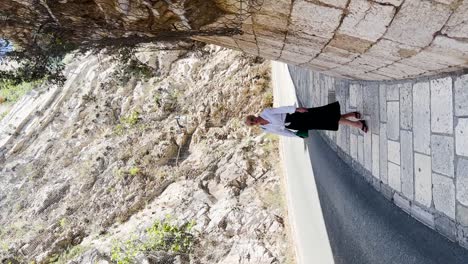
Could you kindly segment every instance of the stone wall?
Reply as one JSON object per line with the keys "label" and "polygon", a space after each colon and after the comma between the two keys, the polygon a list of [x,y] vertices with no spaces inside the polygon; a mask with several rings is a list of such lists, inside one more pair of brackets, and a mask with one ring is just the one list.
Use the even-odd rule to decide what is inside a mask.
{"label": "stone wall", "polygon": [[261,10],[253,14],[243,25],[244,35],[232,37],[204,37],[199,40],[228,47],[267,58],[317,70],[330,75],[353,79],[376,80],[401,79],[425,75],[432,75],[456,70],[468,66],[468,1],[452,0],[406,0],[284,0],[264,0]]}
{"label": "stone wall", "polygon": [[[369,127],[368,133],[342,125],[337,132],[328,131],[323,133],[329,144],[338,152],[341,157],[362,175],[380,192],[404,211],[431,228],[436,230],[451,240],[456,241],[463,247],[468,248],[468,91],[468,74],[461,72],[451,75],[427,77],[403,81],[370,82],[366,81],[347,81],[312,72],[300,76],[308,76],[308,80],[296,81],[298,96],[304,100],[303,105],[323,105],[336,100],[340,102],[342,113],[356,111],[361,112]],[[298,80],[296,72],[305,70],[291,67],[292,78]]]}

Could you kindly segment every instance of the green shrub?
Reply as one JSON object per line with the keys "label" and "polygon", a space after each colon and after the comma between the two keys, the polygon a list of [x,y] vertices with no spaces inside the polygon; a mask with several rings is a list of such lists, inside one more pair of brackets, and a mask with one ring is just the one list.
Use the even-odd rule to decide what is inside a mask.
{"label": "green shrub", "polygon": [[187,224],[179,226],[170,222],[169,218],[164,219],[166,220],[157,221],[150,227],[145,230],[145,240],[143,241],[133,238],[123,242],[114,242],[111,251],[111,260],[119,264],[126,264],[133,263],[136,256],[153,251],[162,251],[176,253],[183,253],[187,254],[193,252],[194,236],[192,232],[192,229],[195,224],[194,220]]}
{"label": "green shrub", "polygon": [[7,103],[14,103],[18,101],[24,95],[43,82],[43,80],[33,81],[35,82],[22,82],[18,84],[14,84],[14,83],[10,81],[4,80],[5,81],[0,81],[0,97],[6,100]]}

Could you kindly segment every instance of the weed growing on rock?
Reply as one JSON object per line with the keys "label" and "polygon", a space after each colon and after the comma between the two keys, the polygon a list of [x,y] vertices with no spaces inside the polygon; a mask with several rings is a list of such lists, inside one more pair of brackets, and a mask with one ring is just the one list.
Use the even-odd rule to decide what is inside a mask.
{"label": "weed growing on rock", "polygon": [[133,168],[130,168],[128,172],[130,174],[128,175],[134,176],[138,175],[141,171],[140,168],[136,167],[131,167]]}
{"label": "weed growing on rock", "polygon": [[179,254],[188,254],[192,252],[194,241],[194,236],[192,229],[195,224],[194,220],[184,225],[172,224],[168,216],[165,220],[154,222],[152,226],[146,229],[144,236],[144,240],[133,238],[123,242],[114,242],[111,252],[111,260],[116,262],[118,264],[128,264],[133,262],[138,255],[154,251],[161,251]]}
{"label": "weed growing on rock", "polygon": [[140,114],[138,111],[134,110],[129,114],[125,116],[120,118],[120,124],[116,125],[116,127],[114,129],[114,133],[117,135],[123,135],[127,129],[130,129],[134,127],[139,122],[140,118]]}
{"label": "weed growing on rock", "polygon": [[49,259],[49,263],[58,264],[62,264],[69,263],[70,261],[83,254],[88,248],[80,245],[78,245],[69,248],[61,254],[59,255],[55,255],[50,261]]}

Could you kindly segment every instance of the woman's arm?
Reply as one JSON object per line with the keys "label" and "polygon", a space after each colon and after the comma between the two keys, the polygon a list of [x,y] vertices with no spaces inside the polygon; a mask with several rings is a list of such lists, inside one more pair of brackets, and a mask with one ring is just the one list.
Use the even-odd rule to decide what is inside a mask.
{"label": "woman's arm", "polygon": [[308,109],[303,107],[299,107],[298,109],[297,107],[295,112],[303,113],[308,112]]}
{"label": "woman's arm", "polygon": [[265,111],[269,112],[273,114],[291,113],[294,113],[296,111],[296,107],[294,106],[280,106],[282,107],[270,108],[265,109]]}

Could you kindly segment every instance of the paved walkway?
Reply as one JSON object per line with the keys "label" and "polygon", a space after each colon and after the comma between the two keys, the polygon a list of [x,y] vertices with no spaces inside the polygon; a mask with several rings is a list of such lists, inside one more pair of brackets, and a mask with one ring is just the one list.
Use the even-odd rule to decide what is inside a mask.
{"label": "paved walkway", "polygon": [[[301,264],[319,263],[322,264],[333,264],[333,257],[323,217],[309,155],[307,147],[302,139],[296,138],[280,137],[280,153],[283,166],[285,170],[285,189],[288,205],[288,213],[291,230],[296,256],[296,263]],[[276,106],[297,104],[296,99],[295,88],[285,63],[273,62],[272,67],[272,74],[274,93],[274,105]]]}
{"label": "paved walkway", "polygon": [[394,82],[350,82],[333,78],[298,68],[290,67],[301,103],[307,106],[320,106],[336,100],[340,101],[343,112],[360,111],[368,122],[370,130],[367,134],[342,126],[339,131],[323,133],[343,159],[361,174],[385,197],[391,200],[404,211],[431,228],[463,246],[468,248],[468,75],[452,76],[439,78]]}
{"label": "paved walkway", "polygon": [[343,161],[318,133],[312,132],[307,142],[316,183],[335,263],[340,264],[466,264],[468,259],[468,251],[412,218],[386,199],[369,184],[365,180],[362,176]]}

